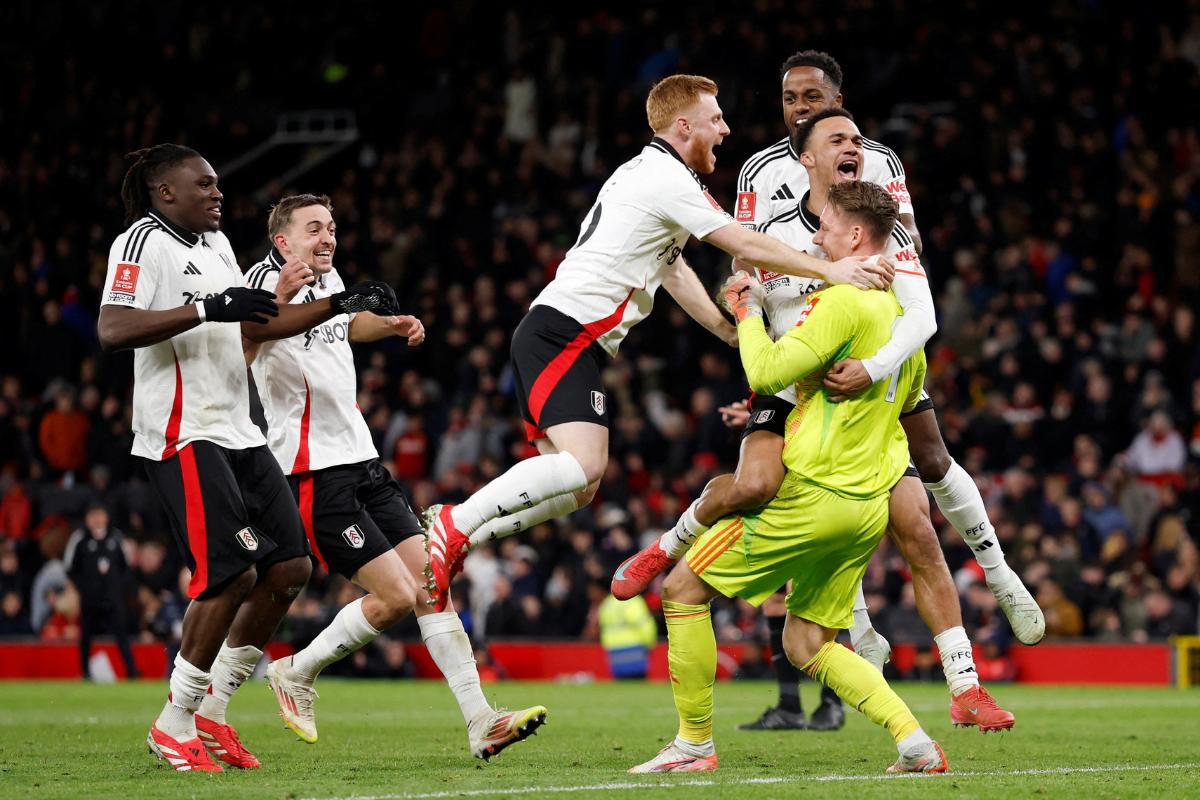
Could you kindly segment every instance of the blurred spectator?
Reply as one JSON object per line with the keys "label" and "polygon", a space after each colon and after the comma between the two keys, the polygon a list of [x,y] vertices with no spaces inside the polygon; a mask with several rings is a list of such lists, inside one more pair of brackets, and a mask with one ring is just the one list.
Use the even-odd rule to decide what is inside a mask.
{"label": "blurred spectator", "polygon": [[129,678],[137,677],[138,673],[132,654],[125,593],[133,586],[123,547],[124,538],[121,532],[111,526],[107,509],[102,505],[92,505],[86,513],[83,527],[72,534],[64,556],[64,564],[81,597],[80,638],[81,671],[84,678],[89,678],[92,637],[103,629],[115,636]]}
{"label": "blurred spectator", "polygon": [[1167,482],[1182,484],[1184,467],[1186,463],[1186,452],[1182,437],[1174,427],[1168,415],[1162,411],[1157,411],[1150,415],[1145,428],[1134,439],[1126,455],[1131,469],[1142,479],[1151,482]]}
{"label": "blurred spectator", "polygon": [[33,629],[30,623],[29,615],[24,607],[21,594],[15,591],[9,590],[0,595],[0,637],[22,637],[32,635]]}
{"label": "blurred spectator", "polygon": [[54,393],[54,408],[43,416],[39,428],[39,444],[49,466],[57,472],[72,475],[82,469],[85,464],[87,436],[91,423],[87,415],[76,407],[74,391],[64,385]]}
{"label": "blurred spectator", "polygon": [[[645,678],[649,667],[649,654],[657,642],[657,624],[641,595],[622,602],[609,593],[600,604],[598,612],[599,618],[600,642],[607,654],[611,673],[614,678],[622,679]],[[599,588],[607,593],[607,587],[602,583]]]}
{"label": "blurred spectator", "polygon": [[1051,580],[1044,580],[1038,588],[1037,601],[1044,611],[1046,619],[1046,638],[1068,638],[1081,636],[1083,632],[1083,617],[1079,607],[1065,596],[1058,584]]}

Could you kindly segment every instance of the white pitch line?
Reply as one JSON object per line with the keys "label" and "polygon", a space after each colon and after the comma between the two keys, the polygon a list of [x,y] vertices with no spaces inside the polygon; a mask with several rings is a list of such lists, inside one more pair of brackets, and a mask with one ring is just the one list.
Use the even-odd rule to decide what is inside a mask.
{"label": "white pitch line", "polygon": [[306,798],[302,800],[433,800],[440,798],[494,796],[498,794],[539,793],[552,794],[651,788],[672,789],[706,786],[726,786],[816,782],[838,782],[977,777],[1053,776],[1058,775],[1200,769],[1200,763],[1172,764],[1053,768],[1000,771],[953,771],[942,774],[899,774],[788,776],[739,779],[724,781],[710,779],[670,781],[620,782],[571,786],[549,786],[501,787],[471,790],[448,790],[435,792],[345,796],[329,798]]}

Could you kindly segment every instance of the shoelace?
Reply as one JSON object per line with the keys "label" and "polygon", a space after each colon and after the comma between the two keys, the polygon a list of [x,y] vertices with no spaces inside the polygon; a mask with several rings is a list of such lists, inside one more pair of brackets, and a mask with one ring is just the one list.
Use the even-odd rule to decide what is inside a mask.
{"label": "shoelace", "polygon": [[319,699],[319,695],[315,689],[298,682],[293,682],[297,688],[296,694],[299,696],[293,698],[296,703],[298,711],[307,716],[311,716],[312,707],[314,698]]}

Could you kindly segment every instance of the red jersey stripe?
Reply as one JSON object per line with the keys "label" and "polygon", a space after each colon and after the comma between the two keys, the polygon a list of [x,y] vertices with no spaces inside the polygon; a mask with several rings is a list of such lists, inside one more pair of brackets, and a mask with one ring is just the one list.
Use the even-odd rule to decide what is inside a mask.
{"label": "red jersey stripe", "polygon": [[175,363],[175,390],[172,408],[164,434],[165,442],[162,458],[167,459],[175,454],[180,432],[183,407],[183,382],[180,365],[177,355],[173,352]]}
{"label": "red jersey stripe", "polygon": [[305,403],[300,423],[300,435],[298,449],[291,473],[308,472],[310,459],[309,439],[311,404],[311,390],[305,376]]}
{"label": "red jersey stripe", "polygon": [[633,293],[631,289],[625,299],[611,315],[600,320],[585,324],[582,332],[575,337],[539,374],[530,391],[529,400],[529,411],[539,426],[542,410],[557,384],[573,365],[583,351],[597,339],[615,328],[623,318],[626,307]]}

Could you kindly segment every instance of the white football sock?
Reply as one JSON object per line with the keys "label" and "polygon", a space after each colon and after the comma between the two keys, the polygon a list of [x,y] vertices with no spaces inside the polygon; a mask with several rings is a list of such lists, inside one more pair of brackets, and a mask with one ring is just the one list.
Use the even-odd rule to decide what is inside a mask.
{"label": "white football sock", "polygon": [[586,474],[576,459],[570,453],[563,452],[555,454],[540,455],[518,463],[474,493],[468,500],[455,506],[451,513],[455,526],[468,537],[487,521],[499,517],[509,516],[524,509],[531,509],[546,500],[564,494],[580,491],[587,486]]}
{"label": "white football sock", "polygon": [[897,747],[901,756],[910,755],[916,756],[923,752],[928,746],[932,744],[932,740],[920,727],[917,730],[897,743]]}
{"label": "white football sock", "polygon": [[977,561],[984,570],[988,581],[995,582],[1007,578],[1011,571],[1005,561],[1003,551],[988,518],[984,502],[977,486],[969,474],[954,460],[941,482],[923,484],[931,492],[943,514],[971,548]]}
{"label": "white football sock", "polygon": [[448,611],[417,617],[423,640],[431,657],[441,672],[459,704],[465,721],[469,724],[481,715],[493,711],[482,691],[479,676],[470,641],[456,612]]}
{"label": "white football sock", "polygon": [[205,697],[211,682],[211,673],[196,668],[180,655],[176,655],[170,681],[170,692],[168,700],[156,721],[157,727],[169,736],[181,742],[197,737],[194,721],[194,714]]}
{"label": "white football sock", "polygon": [[952,696],[956,696],[967,689],[979,685],[978,674],[974,663],[972,646],[962,625],[944,630],[934,637],[943,666],[944,674]]}
{"label": "white football sock", "polygon": [[851,642],[857,652],[857,645],[863,635],[873,630],[873,626],[868,613],[868,607],[860,581],[853,609],[853,621],[850,631]]}
{"label": "white football sock", "polygon": [[689,756],[698,757],[703,757],[710,756],[715,754],[715,747],[714,742],[711,738],[703,743],[696,743],[688,742],[677,736],[674,742],[675,746]]}
{"label": "white football sock", "polygon": [[381,632],[369,623],[362,609],[364,598],[359,598],[345,606],[325,629],[321,631],[307,647],[294,655],[291,668],[304,680],[312,682],[324,668],[352,653],[379,636]]}
{"label": "white football sock", "polygon": [[231,697],[250,676],[262,655],[262,651],[251,645],[230,649],[226,640],[217,656],[211,670],[211,683],[209,691],[200,705],[197,713],[204,717],[220,724],[226,724],[226,708]]}
{"label": "white football sock", "polygon": [[708,530],[710,526],[701,524],[696,518],[695,513],[700,501],[696,499],[683,513],[673,528],[665,532],[660,538],[659,545],[666,554],[673,559],[677,559],[683,556],[698,537]]}
{"label": "white football sock", "polygon": [[489,541],[496,540],[520,533],[548,520],[564,516],[578,509],[578,502],[574,491],[547,499],[530,508],[505,516],[494,518],[486,522],[474,531],[469,538],[472,547]]}

